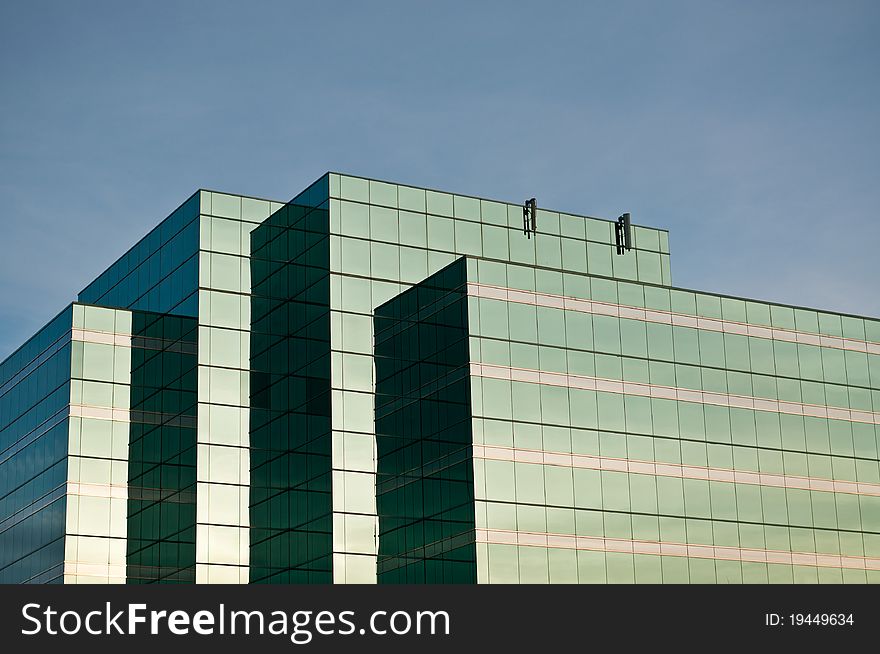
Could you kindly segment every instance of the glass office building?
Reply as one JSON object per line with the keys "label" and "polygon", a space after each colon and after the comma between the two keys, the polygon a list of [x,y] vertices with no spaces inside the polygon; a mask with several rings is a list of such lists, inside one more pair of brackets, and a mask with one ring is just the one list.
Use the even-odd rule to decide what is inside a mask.
{"label": "glass office building", "polygon": [[671,284],[667,231],[635,226],[632,249],[616,255],[613,222],[538,208],[536,233],[523,232],[523,206],[329,173],[286,204],[200,190],[83,291],[73,303],[0,366],[0,582],[465,583],[759,583],[880,582],[880,321],[675,288]]}
{"label": "glass office building", "polygon": [[250,231],[285,204],[199,190],[82,291],[75,302],[0,365],[0,582],[246,583],[249,578],[249,437]]}

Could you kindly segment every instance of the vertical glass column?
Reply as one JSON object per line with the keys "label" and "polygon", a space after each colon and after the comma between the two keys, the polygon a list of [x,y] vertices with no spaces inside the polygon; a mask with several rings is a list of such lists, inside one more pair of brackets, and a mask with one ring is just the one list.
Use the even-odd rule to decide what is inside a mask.
{"label": "vertical glass column", "polygon": [[131,396],[131,348],[132,314],[128,311],[74,304],[71,352],[71,376],[65,553],[64,576],[65,583],[125,583],[126,577],[128,474],[128,455]]}
{"label": "vertical glass column", "polygon": [[131,360],[131,400],[129,441],[128,532],[127,574],[129,583],[191,583],[195,580],[196,515],[196,452],[197,326],[194,318],[136,311],[132,313]]}
{"label": "vertical glass column", "polygon": [[377,477],[377,505],[379,518],[378,581],[382,583],[475,583],[477,579],[475,536],[475,499],[469,366],[468,318],[465,262],[463,258],[376,309],[375,325]]}
{"label": "vertical glass column", "polygon": [[258,583],[330,583],[331,577],[333,531],[330,420],[330,354],[328,213],[325,200],[305,198],[302,204],[296,199],[279,210],[253,232],[251,265],[253,276],[251,362],[251,581]]}
{"label": "vertical glass column", "polygon": [[258,199],[202,191],[200,195],[199,312],[199,388],[197,547],[197,583],[247,583],[249,575],[250,397],[250,345],[251,301],[250,232],[281,205]]}

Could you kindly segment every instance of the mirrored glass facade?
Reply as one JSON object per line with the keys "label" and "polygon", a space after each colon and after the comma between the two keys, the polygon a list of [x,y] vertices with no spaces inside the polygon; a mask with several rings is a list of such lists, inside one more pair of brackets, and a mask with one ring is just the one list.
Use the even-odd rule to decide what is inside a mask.
{"label": "mirrored glass facade", "polygon": [[[460,442],[456,457],[471,456],[474,474],[476,577],[486,583],[858,583],[880,581],[880,489],[877,464],[878,413],[876,321],[588,276],[578,295],[554,294],[479,276],[482,262],[469,259],[456,289],[448,281],[452,267],[422,282],[423,298],[397,310],[411,290],[377,310],[377,322],[394,310],[397,334],[376,346],[377,370],[391,369],[398,375],[381,376],[376,411],[400,405],[408,418],[379,430],[380,568],[406,565],[409,571],[393,580],[419,580],[424,546],[398,522],[413,509],[429,511],[411,477],[426,481],[445,474],[454,458],[407,457],[404,445],[388,452],[380,446],[400,431],[430,445],[433,406],[412,396],[441,391],[432,378],[441,370],[432,358],[432,343],[442,343],[451,326],[432,309],[441,286],[448,297],[466,295],[469,354],[441,357],[447,374],[469,374],[472,444]],[[385,509],[383,487],[394,488],[399,497]],[[432,557],[441,563],[444,541],[438,534]],[[458,581],[454,572],[446,572],[439,581]]]}
{"label": "mirrored glass facade", "polygon": [[67,412],[71,389],[71,338],[72,308],[68,307],[0,365],[0,503],[0,583],[58,583],[64,580],[66,494],[68,435]]}
{"label": "mirrored glass facade", "polygon": [[378,580],[382,583],[476,583],[475,510],[472,413],[469,372],[469,341],[465,259],[461,259],[376,309],[375,336],[377,467],[377,501],[379,524]]}
{"label": "mirrored glass facade", "polygon": [[328,172],[287,204],[208,191],[197,192],[78,295],[78,299],[0,366],[0,582],[291,583],[880,582],[880,321],[684,290],[671,286],[668,232],[635,225],[633,250],[615,254],[613,222],[538,208],[536,234],[523,233],[522,206]]}
{"label": "mirrored glass facade", "polygon": [[330,337],[329,291],[329,222],[325,182],[319,181],[253,231],[251,260],[253,289],[251,346],[250,483],[251,532],[250,581],[257,583],[330,583],[333,579],[334,499],[332,473]]}

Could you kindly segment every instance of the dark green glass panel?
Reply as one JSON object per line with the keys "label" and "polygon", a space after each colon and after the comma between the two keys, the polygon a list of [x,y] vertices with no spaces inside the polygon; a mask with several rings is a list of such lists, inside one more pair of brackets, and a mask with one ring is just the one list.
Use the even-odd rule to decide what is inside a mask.
{"label": "dark green glass panel", "polygon": [[460,259],[375,310],[375,329],[377,469],[377,502],[379,525],[378,582],[383,583],[476,583],[475,524],[465,259]]}

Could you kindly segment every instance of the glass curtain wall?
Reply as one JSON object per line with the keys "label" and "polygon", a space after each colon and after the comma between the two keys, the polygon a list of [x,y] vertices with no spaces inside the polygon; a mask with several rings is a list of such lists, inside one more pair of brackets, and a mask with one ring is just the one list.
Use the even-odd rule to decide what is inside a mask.
{"label": "glass curtain wall", "polygon": [[250,441],[251,582],[275,583],[331,583],[332,573],[334,488],[331,474],[332,460],[330,377],[329,261],[329,220],[325,177],[258,226],[252,233],[251,388]]}
{"label": "glass curtain wall", "polygon": [[196,579],[196,463],[197,385],[197,324],[195,319],[180,316],[132,312],[131,389],[128,468],[129,472],[128,507],[127,579],[129,583],[193,583]]}
{"label": "glass curtain wall", "polygon": [[379,545],[377,574],[379,583],[477,583],[476,570],[474,490],[469,367],[466,268],[463,258],[376,309],[375,332],[377,475],[377,504],[379,519]]}
{"label": "glass curtain wall", "polygon": [[584,275],[576,293],[546,293],[518,284],[513,266],[488,270],[482,262],[473,262],[469,286],[473,388],[479,579],[490,582],[833,582],[880,581],[880,508],[878,458],[880,379],[880,323],[873,320]]}
{"label": "glass curtain wall", "polygon": [[0,583],[62,583],[64,578],[65,540],[65,517],[67,502],[68,409],[71,395],[71,329],[73,309],[69,306],[40,331],[0,364]]}
{"label": "glass curtain wall", "polygon": [[456,260],[461,254],[480,259],[491,269],[510,261],[518,262],[515,281],[525,287],[560,294],[577,287],[584,272],[661,284],[670,283],[667,232],[638,226],[634,228],[635,250],[627,257],[613,257],[613,226],[612,222],[538,208],[538,234],[529,239],[523,232],[522,206],[330,173],[330,283],[333,409],[334,582],[372,583],[376,581],[377,524],[375,498],[376,463],[374,409],[373,318],[376,308]]}
{"label": "glass curtain wall", "polygon": [[197,582],[202,583],[247,583],[249,578],[250,418],[251,232],[283,204],[249,197],[202,191],[200,195],[200,217],[198,299],[199,349],[197,477],[198,482],[197,527]]}

